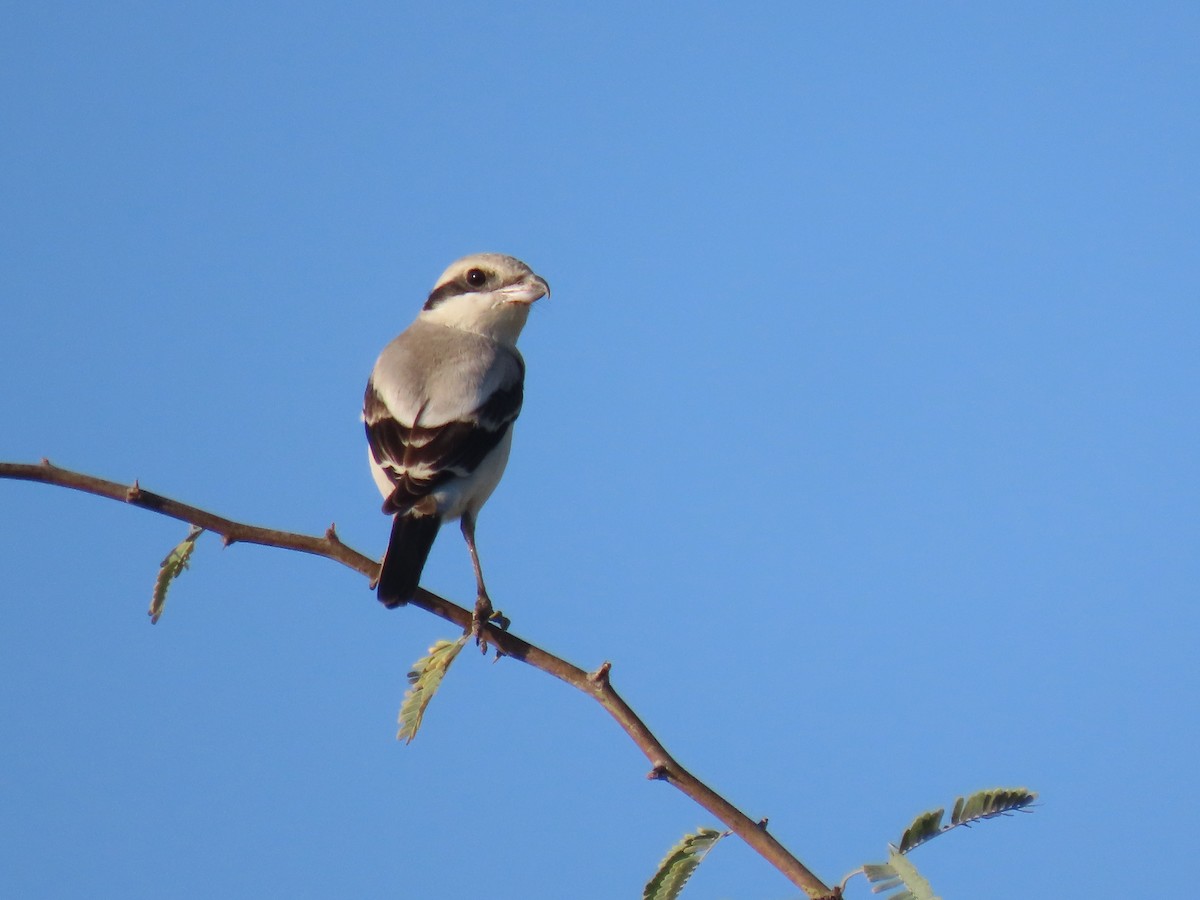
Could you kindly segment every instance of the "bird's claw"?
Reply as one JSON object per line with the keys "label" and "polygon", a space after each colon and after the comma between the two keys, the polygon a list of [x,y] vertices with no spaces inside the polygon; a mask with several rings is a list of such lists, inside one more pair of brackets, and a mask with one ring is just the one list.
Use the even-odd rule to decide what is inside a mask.
{"label": "bird's claw", "polygon": [[494,612],[490,599],[486,594],[481,593],[477,598],[471,625],[471,633],[475,640],[476,645],[480,647],[482,653],[486,655],[489,647],[486,632],[486,626],[492,619]]}
{"label": "bird's claw", "polygon": [[[477,598],[469,633],[474,637],[476,645],[480,647],[482,653],[486,655],[489,649],[486,626],[491,625],[502,631],[507,631],[510,625],[510,621],[500,610],[495,610],[486,594],[481,594]],[[501,655],[501,651],[497,649],[496,654],[498,659]]]}

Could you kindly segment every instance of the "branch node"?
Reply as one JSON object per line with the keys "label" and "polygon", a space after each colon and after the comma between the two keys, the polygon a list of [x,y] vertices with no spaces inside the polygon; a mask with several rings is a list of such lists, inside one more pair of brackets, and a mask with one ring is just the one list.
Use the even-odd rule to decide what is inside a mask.
{"label": "branch node", "polygon": [[126,502],[136,502],[141,498],[142,492],[139,481],[135,479],[134,483],[129,487],[126,493]]}
{"label": "branch node", "polygon": [[589,681],[603,689],[610,686],[609,674],[612,667],[611,662],[606,661],[598,668],[587,676]]}

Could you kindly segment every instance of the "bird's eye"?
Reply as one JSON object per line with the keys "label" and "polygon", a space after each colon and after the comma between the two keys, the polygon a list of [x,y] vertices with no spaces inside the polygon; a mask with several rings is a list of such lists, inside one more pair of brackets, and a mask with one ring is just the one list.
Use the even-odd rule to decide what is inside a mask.
{"label": "bird's eye", "polygon": [[466,281],[471,287],[478,288],[483,286],[487,280],[487,275],[482,269],[476,268],[471,268],[466,274]]}

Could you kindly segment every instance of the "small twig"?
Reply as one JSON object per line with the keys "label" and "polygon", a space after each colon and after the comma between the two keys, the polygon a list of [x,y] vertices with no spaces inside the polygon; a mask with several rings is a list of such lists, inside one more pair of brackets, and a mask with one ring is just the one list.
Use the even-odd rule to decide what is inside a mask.
{"label": "small twig", "polygon": [[373,579],[377,575],[379,566],[377,562],[347,547],[328,532],[324,537],[317,537],[239,523],[187,504],[144,490],[136,480],[132,485],[125,485],[55,466],[46,458],[39,464],[0,463],[0,477],[46,483],[74,489],[126,503],[202,527],[207,531],[220,535],[227,546],[239,542],[294,550],[333,559]]}
{"label": "small twig", "polygon": [[[606,662],[591,674],[491,624],[485,625],[489,643],[504,654],[548,673],[596,699],[620,725],[652,764],[651,778],[668,782],[710,812],[811,898],[831,897],[831,891],[766,830],[766,819],[755,822],[681,766],[613,688],[610,679],[611,664]],[[379,563],[343,544],[331,525],[322,538],[240,523],[142,489],[138,483],[128,486],[57,467],[44,459],[37,465],[0,462],[0,478],[34,481],[74,489],[124,502],[199,526],[222,536],[226,544],[241,542],[299,551],[333,559],[373,580],[378,576]],[[463,628],[471,627],[472,612],[422,588],[411,603]]]}

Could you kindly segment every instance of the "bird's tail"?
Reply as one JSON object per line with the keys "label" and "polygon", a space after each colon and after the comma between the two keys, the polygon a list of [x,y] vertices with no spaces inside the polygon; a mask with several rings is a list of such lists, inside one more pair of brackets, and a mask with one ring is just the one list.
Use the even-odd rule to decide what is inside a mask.
{"label": "bird's tail", "polygon": [[424,566],[441,524],[440,518],[435,515],[417,516],[410,514],[398,514],[394,516],[389,545],[383,561],[377,587],[377,598],[390,609],[405,604],[415,595]]}

